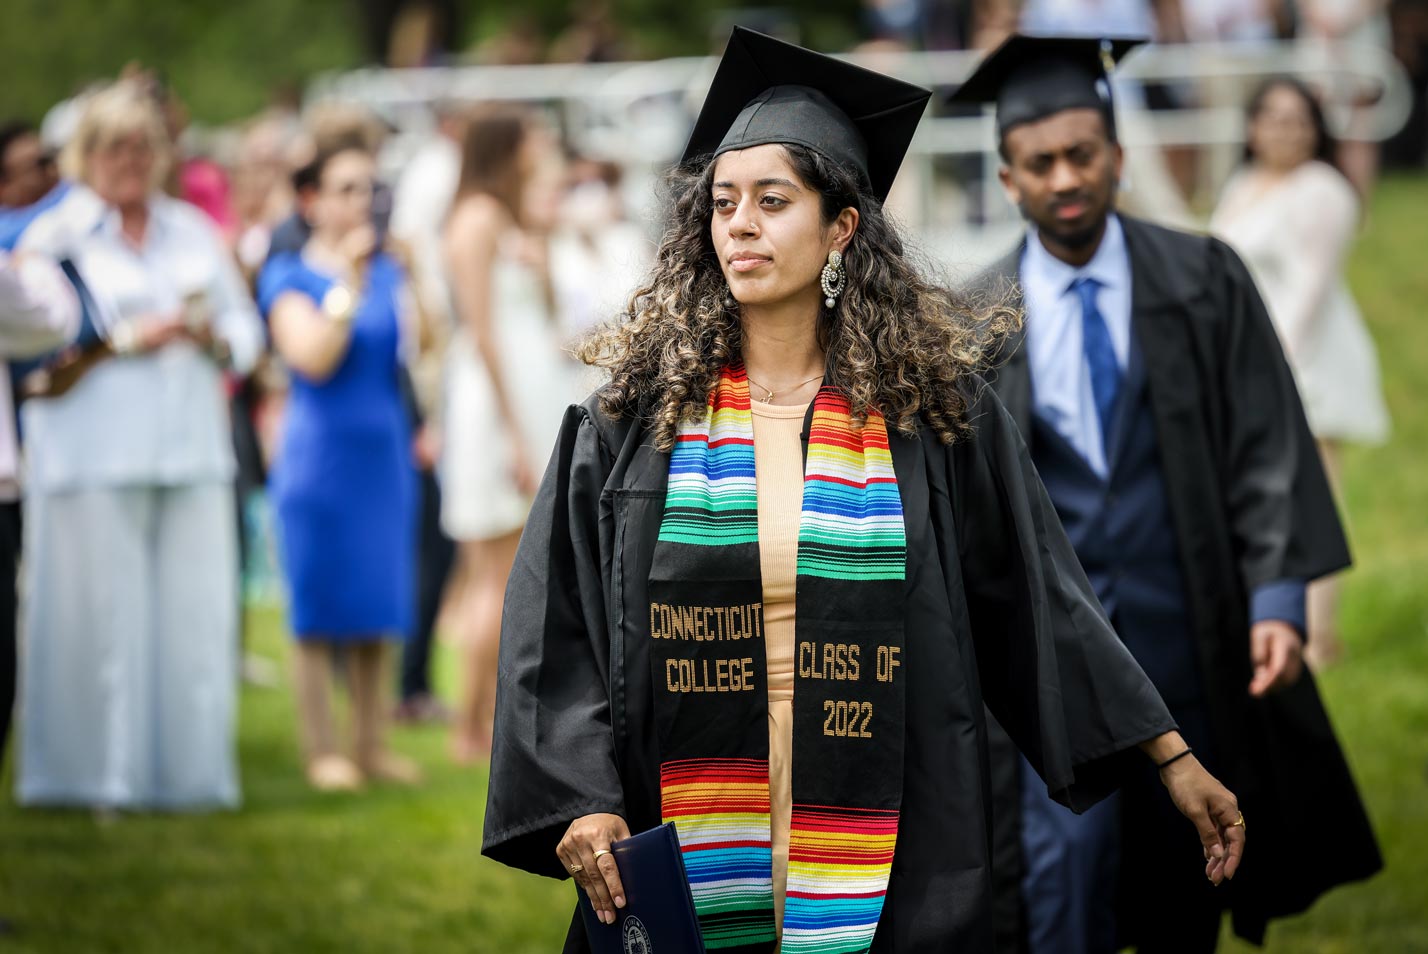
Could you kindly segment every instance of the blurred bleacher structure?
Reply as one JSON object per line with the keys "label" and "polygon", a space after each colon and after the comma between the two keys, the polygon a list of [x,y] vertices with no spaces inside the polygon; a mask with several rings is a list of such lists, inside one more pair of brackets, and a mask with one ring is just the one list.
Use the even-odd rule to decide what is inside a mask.
{"label": "blurred bleacher structure", "polygon": [[[1386,140],[1405,125],[1413,103],[1406,72],[1386,49],[1298,41],[1277,43],[1152,45],[1135,52],[1115,75],[1121,139],[1128,153],[1123,201],[1132,212],[1191,227],[1238,157],[1244,134],[1243,103],[1255,85],[1273,75],[1295,74],[1320,88],[1336,131],[1372,141]],[[572,149],[587,157],[618,162],[625,172],[622,190],[631,215],[655,230],[660,176],[679,155],[718,60],[696,57],[619,64],[451,67],[415,69],[364,69],[318,77],[308,88],[304,106],[330,101],[360,102],[376,112],[396,133],[383,162],[395,171],[434,128],[440,104],[500,100],[538,104],[552,117]],[[981,58],[976,52],[850,54],[848,60],[937,90],[888,205],[915,234],[926,256],[956,274],[975,268],[995,258],[1013,243],[1022,225],[997,184],[994,126],[990,115],[957,115],[944,101]],[[1195,189],[1201,200],[1187,203],[1169,180],[1161,156],[1168,146],[1200,152]],[[1147,108],[1151,88],[1160,93]]]}

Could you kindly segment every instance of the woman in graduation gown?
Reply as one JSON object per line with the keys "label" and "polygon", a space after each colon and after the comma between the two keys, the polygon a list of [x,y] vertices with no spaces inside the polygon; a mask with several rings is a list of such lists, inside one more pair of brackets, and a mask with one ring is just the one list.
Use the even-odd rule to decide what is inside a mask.
{"label": "woman in graduation gown", "polygon": [[[585,342],[583,358],[610,371],[610,383],[568,413],[520,546],[506,597],[484,854],[549,877],[574,876],[608,925],[625,901],[609,844],[665,821],[675,821],[706,947],[732,951],[990,951],[990,875],[985,700],[1062,803],[1081,811],[1111,791],[1136,759],[1154,758],[1174,801],[1201,831],[1206,875],[1215,883],[1235,874],[1245,837],[1235,799],[1188,754],[1161,699],[1107,624],[1008,416],[975,372],[1001,316],[978,314],[916,274],[881,206],[928,98],[928,92],[750,32],[736,29],[674,181],[670,222],[653,272],[622,319]],[[577,918],[565,950],[588,949]]]}

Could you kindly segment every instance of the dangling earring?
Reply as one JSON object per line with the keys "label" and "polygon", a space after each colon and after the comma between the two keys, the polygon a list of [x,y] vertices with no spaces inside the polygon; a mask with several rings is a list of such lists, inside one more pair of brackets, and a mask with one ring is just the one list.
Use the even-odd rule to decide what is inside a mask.
{"label": "dangling earring", "polygon": [[736,308],[738,304],[727,284],[724,297],[724,304],[727,309],[732,310]]}
{"label": "dangling earring", "polygon": [[845,291],[847,276],[842,266],[843,260],[842,254],[838,249],[834,249],[829,252],[828,262],[823,269],[821,275],[821,288],[825,295],[825,306],[830,309],[835,307],[837,298]]}

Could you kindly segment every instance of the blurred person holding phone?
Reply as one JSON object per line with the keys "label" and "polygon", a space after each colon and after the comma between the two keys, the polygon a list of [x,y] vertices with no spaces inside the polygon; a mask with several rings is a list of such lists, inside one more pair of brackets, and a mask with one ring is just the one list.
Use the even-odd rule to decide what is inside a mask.
{"label": "blurred person holding phone", "polygon": [[[300,252],[279,252],[270,259],[259,278],[259,295],[276,350],[293,375],[281,444],[271,470],[270,487],[277,517],[280,561],[290,594],[290,624],[297,639],[296,682],[301,738],[309,784],[320,790],[351,790],[373,780],[413,784],[421,779],[418,766],[386,748],[386,674],[390,645],[409,631],[414,607],[416,504],[416,476],[410,451],[412,436],[400,389],[411,304],[402,269],[381,247],[372,219],[375,165],[369,151],[349,141],[321,151],[301,176],[314,184],[305,215],[312,232]],[[339,749],[330,703],[330,682],[339,650],[343,656],[351,699],[354,743],[350,757]]]}
{"label": "blurred person holding phone", "polygon": [[231,508],[234,464],[222,371],[250,369],[262,350],[262,332],[250,296],[217,231],[198,210],[161,193],[173,149],[152,98],[123,81],[91,97],[63,159],[78,185],[26,229],[18,249],[60,261],[81,293],[101,339],[72,360],[61,359],[31,384],[22,414],[26,446],[24,633],[18,799],[23,804],[70,804],[112,809],[192,809],[236,806],[240,796],[233,747],[237,652],[237,543]]}

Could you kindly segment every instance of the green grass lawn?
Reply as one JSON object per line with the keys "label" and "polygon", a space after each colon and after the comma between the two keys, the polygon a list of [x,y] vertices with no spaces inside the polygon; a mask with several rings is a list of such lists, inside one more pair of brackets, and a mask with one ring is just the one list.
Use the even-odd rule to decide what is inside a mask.
{"label": "green grass lawn", "polygon": [[[568,916],[571,887],[512,871],[478,856],[487,777],[484,768],[457,769],[445,756],[445,734],[438,729],[398,730],[395,746],[422,761],[429,779],[420,789],[384,787],[353,795],[317,795],[303,781],[296,745],[292,698],[286,687],[277,690],[248,688],[243,691],[239,747],[245,804],[238,812],[195,816],[124,816],[102,824],[84,812],[18,810],[7,779],[0,815],[0,916],[15,921],[17,934],[0,938],[0,951],[77,952],[558,951]],[[275,659],[285,657],[287,639],[279,613],[259,610],[250,615],[252,649]]]}
{"label": "green grass lawn", "polygon": [[[1269,950],[1291,954],[1370,954],[1374,952],[1428,952],[1428,586],[1428,393],[1423,386],[1428,363],[1428,179],[1386,180],[1375,196],[1366,230],[1353,255],[1349,280],[1377,341],[1395,429],[1390,443],[1380,448],[1354,448],[1346,457],[1344,493],[1357,566],[1346,579],[1341,624],[1348,651],[1347,662],[1321,677],[1323,693],[1364,793],[1386,860],[1386,872],[1366,883],[1345,887],[1323,898],[1306,916],[1271,926]],[[1333,838],[1333,819],[1324,819],[1320,829],[1303,837],[1328,841]],[[1237,943],[1227,949],[1239,953],[1253,949]]]}
{"label": "green grass lawn", "polygon": [[[125,816],[105,824],[82,812],[20,811],[13,804],[8,770],[0,779],[0,916],[14,921],[17,933],[0,938],[2,952],[539,952],[557,950],[568,920],[571,888],[504,869],[478,857],[486,773],[451,766],[438,729],[401,731],[395,744],[425,764],[430,780],[419,790],[384,788],[353,796],[318,796],[303,784],[296,751],[291,697],[286,690],[244,689],[239,742],[245,799],[241,812],[205,816]],[[1267,950],[1280,954],[1401,954],[1428,951],[1428,588],[1428,410],[1420,396],[1421,369],[1428,369],[1428,178],[1387,180],[1377,194],[1366,234],[1354,253],[1352,282],[1379,342],[1395,427],[1393,443],[1349,455],[1345,489],[1359,565],[1346,582],[1343,624],[1349,659],[1322,678],[1323,690],[1362,786],[1389,865],[1379,878],[1332,893],[1305,916],[1272,926]],[[252,649],[281,660],[287,645],[279,615],[258,610],[251,615]],[[1332,840],[1335,820],[1328,818],[1305,839]],[[1237,953],[1253,949],[1234,941],[1222,949]]]}

